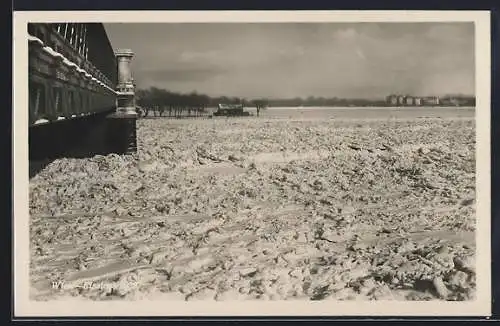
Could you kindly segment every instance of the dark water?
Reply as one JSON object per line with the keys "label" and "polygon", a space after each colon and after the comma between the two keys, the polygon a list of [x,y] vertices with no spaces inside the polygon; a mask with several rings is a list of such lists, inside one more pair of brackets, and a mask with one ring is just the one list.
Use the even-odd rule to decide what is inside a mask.
{"label": "dark water", "polygon": [[[358,108],[360,107],[344,108],[336,107],[334,108],[269,108],[265,110],[261,110],[260,114],[262,117],[277,118],[296,118],[319,119],[329,119],[333,118],[352,119],[388,119],[392,118],[401,119],[424,118],[475,118],[475,108],[471,107],[425,107],[403,108],[380,108],[368,107]],[[255,109],[248,108],[247,110],[256,115]]]}

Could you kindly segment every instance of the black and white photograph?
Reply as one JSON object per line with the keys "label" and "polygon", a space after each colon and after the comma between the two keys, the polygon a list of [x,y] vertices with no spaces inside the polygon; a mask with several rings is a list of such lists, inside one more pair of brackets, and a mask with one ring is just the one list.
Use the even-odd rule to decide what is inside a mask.
{"label": "black and white photograph", "polygon": [[[53,307],[45,313],[78,312],[85,304],[128,303],[124,315],[157,303],[155,314],[176,314],[168,305],[181,302],[209,314],[208,307],[228,308],[234,304],[239,314],[254,303],[270,314],[282,314],[274,303],[295,304],[287,314],[303,313],[311,301],[321,301],[321,314],[345,314],[334,306],[351,303],[351,311],[385,309],[397,313],[438,313],[441,303],[456,314],[472,314],[489,310],[489,203],[489,14],[481,12],[416,13],[394,11],[375,14],[346,12],[270,13],[187,13],[184,21],[178,13],[57,13],[18,13],[15,29],[15,108],[14,113],[16,196],[15,214],[17,295],[37,307]],[[68,308],[55,308],[67,302]],[[111,313],[103,308],[98,314]]]}

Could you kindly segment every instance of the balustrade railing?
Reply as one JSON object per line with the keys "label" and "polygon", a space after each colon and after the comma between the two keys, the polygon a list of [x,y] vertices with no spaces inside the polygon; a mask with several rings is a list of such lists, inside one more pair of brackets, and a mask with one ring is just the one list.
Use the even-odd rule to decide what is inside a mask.
{"label": "balustrade railing", "polygon": [[49,122],[101,112],[115,108],[116,94],[112,81],[86,57],[88,40],[86,33],[74,34],[79,38],[68,39],[68,35],[61,32],[64,24],[29,24],[29,94],[30,125]]}

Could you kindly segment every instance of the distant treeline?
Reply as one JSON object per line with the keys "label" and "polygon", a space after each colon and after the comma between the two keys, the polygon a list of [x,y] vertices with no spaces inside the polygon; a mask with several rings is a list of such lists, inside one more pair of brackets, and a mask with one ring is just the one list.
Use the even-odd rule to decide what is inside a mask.
{"label": "distant treeline", "polygon": [[[311,96],[306,98],[278,99],[268,99],[264,98],[250,99],[235,97],[222,96],[218,97],[213,97],[203,94],[199,94],[195,92],[188,94],[184,94],[161,89],[154,87],[147,89],[140,89],[136,91],[136,100],[138,105],[144,108],[162,112],[165,110],[193,110],[202,112],[206,112],[206,108],[213,108],[220,104],[242,104],[246,107],[316,107],[359,107],[376,106],[383,107],[390,106],[386,99],[339,98],[337,97],[328,98]],[[475,106],[475,97],[467,96],[457,95],[440,97],[439,102],[436,106]]]}
{"label": "distant treeline", "polygon": [[[311,97],[304,98],[282,99],[268,99],[267,102],[270,107],[350,107],[382,107],[393,106],[385,99],[374,99],[352,98],[339,98],[335,97],[331,98],[319,97]],[[439,103],[433,106],[475,106],[475,97],[471,96],[445,96],[439,98]]]}
{"label": "distant treeline", "polygon": [[143,109],[145,116],[152,110],[156,115],[157,111],[161,116],[166,110],[171,115],[181,115],[187,111],[189,116],[193,112],[198,114],[207,112],[207,108],[214,108],[221,104],[242,104],[246,107],[263,107],[268,106],[266,99],[257,99],[249,100],[236,97],[228,97],[224,96],[216,97],[212,97],[194,92],[189,94],[184,94],[161,89],[154,87],[147,89],[138,89],[136,92],[136,102]]}
{"label": "distant treeline", "polygon": [[351,107],[370,106],[385,106],[385,100],[355,99],[349,99],[333,97],[334,98],[316,97],[311,97],[313,96],[305,98],[281,99],[272,99],[268,100],[269,106],[274,107],[340,107],[346,107],[353,106]]}

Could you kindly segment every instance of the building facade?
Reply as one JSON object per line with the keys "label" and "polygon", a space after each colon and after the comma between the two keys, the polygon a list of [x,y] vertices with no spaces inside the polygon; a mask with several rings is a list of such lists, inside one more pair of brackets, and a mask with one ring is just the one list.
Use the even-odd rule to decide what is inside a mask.
{"label": "building facade", "polygon": [[398,102],[398,98],[397,95],[392,95],[392,94],[386,97],[386,102],[387,104],[392,106],[396,106]]}
{"label": "building facade", "polygon": [[426,97],[423,99],[423,103],[424,105],[435,106],[440,104],[440,100],[439,97],[438,97],[432,96],[434,97]]}

